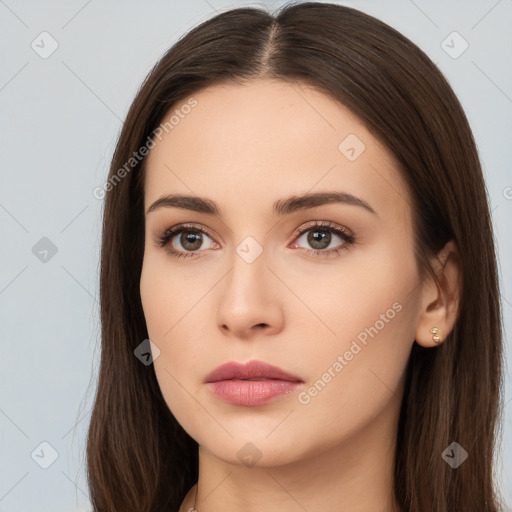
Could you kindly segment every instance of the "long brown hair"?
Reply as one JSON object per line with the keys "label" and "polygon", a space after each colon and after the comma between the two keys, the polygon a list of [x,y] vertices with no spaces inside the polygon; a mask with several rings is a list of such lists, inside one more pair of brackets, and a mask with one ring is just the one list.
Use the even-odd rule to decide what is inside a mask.
{"label": "long brown hair", "polygon": [[[436,511],[497,512],[500,506],[493,467],[502,409],[502,324],[494,242],[486,190],[473,136],[462,107],[442,74],[417,46],[386,24],[357,10],[334,4],[308,2],[287,4],[273,15],[258,8],[239,8],[224,12],[195,27],[172,47],[151,70],[134,99],[121,132],[111,164],[104,206],[100,282],[102,352],[97,389],[87,442],[87,473],[92,502],[96,512],[133,511],[142,512],[177,511],[184,496],[198,478],[198,447],[173,417],[162,397],[152,365],[144,366],[134,355],[135,348],[148,337],[140,297],[139,285],[144,251],[143,159],[131,159],[150,140],[171,107],[210,85],[224,81],[239,83],[258,77],[306,83],[329,95],[351,109],[399,160],[413,209],[416,256],[423,275],[433,274],[428,261],[452,238],[460,250],[463,279],[458,319],[452,332],[440,346],[426,350],[414,342],[409,361],[397,436],[394,479],[396,499],[404,512]],[[461,466],[453,470],[440,455],[453,442],[459,443],[470,455]]]}

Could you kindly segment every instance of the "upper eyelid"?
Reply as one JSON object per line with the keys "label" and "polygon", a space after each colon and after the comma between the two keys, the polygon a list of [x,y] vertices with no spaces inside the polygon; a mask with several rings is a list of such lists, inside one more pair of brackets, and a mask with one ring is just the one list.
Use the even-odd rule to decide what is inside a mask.
{"label": "upper eyelid", "polygon": [[293,236],[298,236],[316,227],[321,228],[328,230],[335,230],[340,231],[349,236],[354,236],[351,230],[343,226],[338,224],[331,221],[309,221],[300,226],[293,232]]}

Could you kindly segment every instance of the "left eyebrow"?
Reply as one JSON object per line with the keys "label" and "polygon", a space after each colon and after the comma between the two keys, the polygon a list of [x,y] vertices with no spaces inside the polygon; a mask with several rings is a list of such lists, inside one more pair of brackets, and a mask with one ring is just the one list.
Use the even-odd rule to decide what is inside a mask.
{"label": "left eyebrow", "polygon": [[274,203],[273,209],[274,215],[283,216],[298,211],[317,207],[323,205],[337,203],[345,204],[359,207],[364,209],[378,217],[376,211],[365,201],[351,194],[343,192],[326,192],[322,193],[312,193],[299,196],[294,196],[284,200],[279,200]]}
{"label": "left eyebrow", "polygon": [[[310,193],[299,196],[293,196],[289,198],[276,201],[273,206],[273,215],[280,216],[288,215],[297,211],[309,209],[324,205],[337,203],[360,207],[378,217],[376,211],[365,201],[351,194],[343,192],[322,192],[318,193]],[[221,217],[222,215],[220,207],[212,200],[195,196],[190,196],[178,194],[170,194],[157,199],[148,209],[147,214],[159,208],[164,207],[174,207],[198,212]]]}

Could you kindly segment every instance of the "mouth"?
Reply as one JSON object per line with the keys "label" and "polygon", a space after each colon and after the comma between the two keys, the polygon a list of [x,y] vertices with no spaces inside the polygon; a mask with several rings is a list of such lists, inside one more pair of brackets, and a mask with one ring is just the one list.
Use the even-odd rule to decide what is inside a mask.
{"label": "mouth", "polygon": [[300,377],[291,374],[273,365],[254,360],[244,364],[230,362],[218,367],[206,377],[205,382],[214,395],[218,398],[233,405],[250,406],[262,405],[278,397],[293,391],[304,382]]}

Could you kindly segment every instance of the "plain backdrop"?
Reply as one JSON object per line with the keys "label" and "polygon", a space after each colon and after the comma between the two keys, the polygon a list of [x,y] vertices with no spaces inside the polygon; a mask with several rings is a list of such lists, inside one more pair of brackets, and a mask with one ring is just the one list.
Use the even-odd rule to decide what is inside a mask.
{"label": "plain backdrop", "polygon": [[[93,190],[104,183],[117,135],[138,87],[158,58],[184,33],[216,13],[240,6],[278,7],[284,3],[212,0],[151,1],[77,0],[28,1],[0,0],[0,84],[1,142],[0,223],[1,227],[0,302],[1,313],[0,404],[0,512],[70,512],[91,510],[85,478],[85,441],[99,359],[98,263],[100,247],[102,202],[94,197]],[[498,245],[505,331],[510,333],[512,314],[512,247],[510,235],[512,204],[512,70],[510,63],[512,0],[435,1],[429,0],[362,0],[342,3],[374,15],[402,32],[427,53],[447,77],[461,101],[472,126],[483,164]],[[512,504],[512,398],[509,373],[507,369],[502,443],[498,448],[501,463],[496,468],[504,499]],[[506,337],[506,357],[510,363],[510,339]]]}

